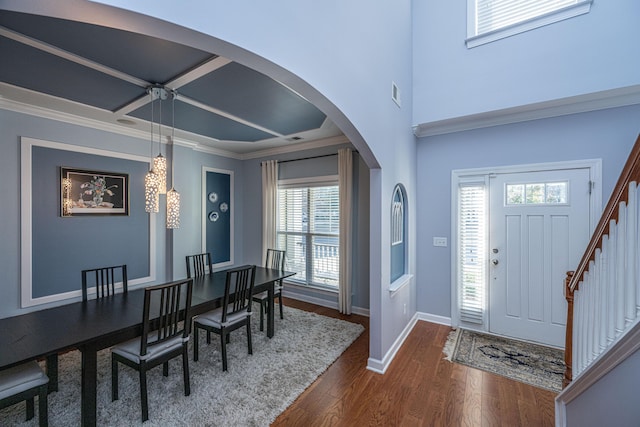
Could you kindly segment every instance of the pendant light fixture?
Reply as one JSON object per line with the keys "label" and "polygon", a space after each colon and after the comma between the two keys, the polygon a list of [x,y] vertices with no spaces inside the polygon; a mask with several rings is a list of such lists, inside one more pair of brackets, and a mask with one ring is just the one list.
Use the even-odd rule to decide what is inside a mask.
{"label": "pendant light fixture", "polygon": [[174,176],[175,154],[175,99],[178,94],[174,91],[171,92],[172,98],[172,124],[171,147],[171,189],[167,193],[167,202],[166,225],[166,229],[175,229],[179,228],[180,222],[180,194],[174,189]]}
{"label": "pendant light fixture", "polygon": [[[159,105],[159,120],[158,124],[159,146],[159,153],[153,160],[153,169],[159,180],[159,194],[166,194],[167,188],[166,178],[167,172],[167,159],[162,154],[162,100],[167,99],[167,92],[165,88],[153,88],[158,91],[158,96],[160,100]],[[152,124],[153,126],[153,119]]]}
{"label": "pendant light fixture", "polygon": [[151,99],[151,125],[150,158],[150,169],[145,178],[145,211],[151,213],[155,213],[159,211],[159,180],[153,169],[153,149],[154,139],[153,135],[154,117],[154,102],[155,96],[154,92],[157,88],[148,89]]}

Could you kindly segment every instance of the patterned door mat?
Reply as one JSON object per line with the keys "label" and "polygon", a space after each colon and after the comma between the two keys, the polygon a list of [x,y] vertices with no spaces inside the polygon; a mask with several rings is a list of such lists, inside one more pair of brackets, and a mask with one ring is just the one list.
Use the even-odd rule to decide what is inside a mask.
{"label": "patterned door mat", "polygon": [[564,354],[563,350],[548,347],[531,343],[508,339],[461,329],[457,329],[452,331],[443,350],[451,361],[496,374],[541,388],[556,392],[560,392],[562,388],[562,380],[564,372]]}

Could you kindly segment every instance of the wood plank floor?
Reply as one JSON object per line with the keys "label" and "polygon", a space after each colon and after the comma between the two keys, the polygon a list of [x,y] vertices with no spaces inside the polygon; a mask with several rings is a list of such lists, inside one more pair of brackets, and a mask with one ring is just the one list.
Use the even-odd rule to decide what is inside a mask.
{"label": "wood plank floor", "polygon": [[554,393],[510,380],[503,377],[443,360],[442,348],[451,329],[445,326],[419,321],[383,376],[366,369],[369,347],[369,319],[359,315],[344,316],[334,310],[285,298],[285,305],[362,324],[367,329],[288,409],[279,416],[272,426],[501,426],[509,427],[526,426],[554,426]]}

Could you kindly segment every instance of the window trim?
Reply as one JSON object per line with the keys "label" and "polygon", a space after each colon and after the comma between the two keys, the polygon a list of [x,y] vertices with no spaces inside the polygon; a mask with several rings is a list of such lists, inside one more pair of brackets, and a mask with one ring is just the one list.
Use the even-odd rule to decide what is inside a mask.
{"label": "window trim", "polygon": [[[322,176],[298,178],[278,179],[278,192],[282,190],[298,188],[331,187],[338,187],[338,175],[326,175]],[[305,289],[313,289],[336,293],[339,291],[339,285],[334,286],[311,282],[305,280],[297,279],[295,275],[285,280],[292,284]],[[288,233],[280,231],[276,226],[276,235],[287,234],[294,234],[318,236],[334,236],[333,234],[321,233],[304,233],[292,232]],[[279,197],[278,193],[278,213],[280,208]],[[279,224],[279,218],[276,223]],[[307,269],[310,267],[307,265]]]}
{"label": "window trim", "polygon": [[467,0],[467,37],[465,41],[467,48],[472,48],[531,30],[557,22],[585,14],[589,13],[593,0],[579,0],[574,4],[566,6],[557,10],[491,31],[480,34],[476,34],[476,0]]}

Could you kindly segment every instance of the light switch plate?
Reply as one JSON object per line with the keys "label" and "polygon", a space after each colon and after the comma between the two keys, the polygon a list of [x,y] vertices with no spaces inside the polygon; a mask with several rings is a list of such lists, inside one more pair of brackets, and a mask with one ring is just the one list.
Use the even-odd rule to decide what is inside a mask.
{"label": "light switch plate", "polygon": [[445,237],[433,237],[433,246],[440,247],[447,247],[447,238]]}

